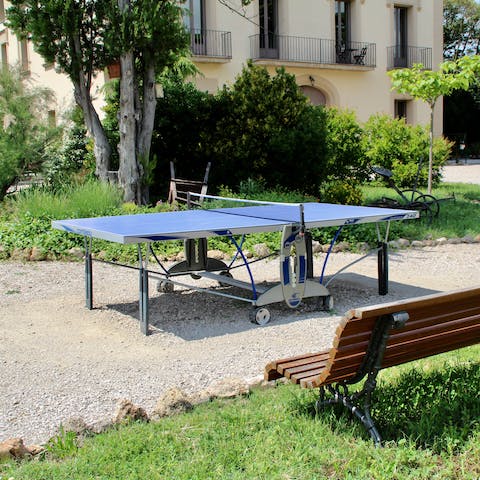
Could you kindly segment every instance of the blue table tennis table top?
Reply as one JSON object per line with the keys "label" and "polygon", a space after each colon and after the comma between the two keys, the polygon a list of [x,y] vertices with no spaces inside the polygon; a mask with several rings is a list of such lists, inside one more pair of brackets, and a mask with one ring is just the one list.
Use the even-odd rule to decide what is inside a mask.
{"label": "blue table tennis table top", "polygon": [[[123,244],[140,243],[155,241],[208,237],[222,235],[248,234],[256,232],[281,231],[284,225],[300,222],[300,206],[279,204],[245,207],[223,208],[207,210],[200,209],[170,212],[58,220],[52,222],[53,227],[61,230]],[[322,203],[304,203],[304,221],[306,229],[322,227],[418,218],[418,211],[359,206],[352,206]]]}

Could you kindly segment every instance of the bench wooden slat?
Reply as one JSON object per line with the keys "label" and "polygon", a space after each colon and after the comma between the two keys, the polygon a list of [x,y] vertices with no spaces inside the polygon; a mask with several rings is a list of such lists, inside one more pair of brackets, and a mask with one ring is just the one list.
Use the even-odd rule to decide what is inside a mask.
{"label": "bench wooden slat", "polygon": [[[405,343],[412,342],[430,336],[444,332],[453,332],[460,328],[467,327],[471,325],[478,325],[480,320],[480,308],[478,314],[459,319],[455,318],[448,322],[433,324],[426,326],[420,321],[414,323],[423,327],[415,329],[410,325],[408,325],[400,331],[391,333],[388,344],[390,346],[394,345],[401,342]],[[363,336],[356,336],[360,340],[355,343],[348,342],[345,346],[341,341],[339,346],[332,348],[331,354],[339,361],[344,357],[349,357],[356,353],[364,353],[368,345],[369,337]]]}
{"label": "bench wooden slat", "polygon": [[[475,314],[480,312],[479,300],[471,299],[471,301],[462,306],[462,308],[451,311],[449,305],[440,305],[434,310],[426,308],[424,309],[409,309],[409,314],[410,318],[405,327],[404,331],[417,329],[427,325],[436,324]],[[334,342],[333,346],[337,348],[342,346],[361,341],[369,338],[376,319],[355,319],[349,321],[356,324],[352,326],[344,327],[341,331],[337,330],[337,336]]]}
{"label": "bench wooden slat", "polygon": [[266,380],[272,380],[280,378],[284,375],[285,369],[292,367],[296,367],[300,365],[307,365],[313,362],[324,361],[328,360],[329,354],[329,350],[324,352],[314,353],[310,353],[293,357],[282,359],[269,363],[265,368],[266,376]]}

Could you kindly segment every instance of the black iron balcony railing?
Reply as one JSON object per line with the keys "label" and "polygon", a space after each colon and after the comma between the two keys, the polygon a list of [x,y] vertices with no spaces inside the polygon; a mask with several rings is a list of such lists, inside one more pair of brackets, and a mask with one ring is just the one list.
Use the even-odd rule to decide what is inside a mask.
{"label": "black iron balcony railing", "polygon": [[420,47],[405,45],[395,45],[397,46],[387,47],[387,70],[390,70],[400,68],[410,68],[415,64],[422,64],[426,70],[432,70],[432,48],[428,47]]}
{"label": "black iron balcony railing", "polygon": [[192,29],[189,30],[190,36],[190,46],[193,55],[228,59],[232,59],[232,51],[231,32],[208,30]]}
{"label": "black iron balcony railing", "polygon": [[262,35],[256,35],[250,36],[250,44],[251,58],[255,60],[266,59],[274,59],[291,62],[299,62],[319,64],[335,64],[354,65],[370,67],[376,67],[376,44],[372,43],[358,42],[349,42],[345,44],[337,44],[334,40],[326,39],[277,35],[270,34]]}

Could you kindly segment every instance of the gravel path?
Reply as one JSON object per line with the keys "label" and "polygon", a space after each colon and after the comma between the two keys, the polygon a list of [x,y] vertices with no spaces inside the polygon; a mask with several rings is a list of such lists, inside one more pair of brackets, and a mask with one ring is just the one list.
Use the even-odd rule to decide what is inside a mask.
{"label": "gravel path", "polygon": [[[402,250],[390,253],[390,293],[384,297],[378,296],[376,286],[376,258],[367,258],[333,280],[329,288],[335,300],[335,312],[331,315],[316,310],[312,301],[293,311],[282,305],[271,308],[273,320],[263,328],[248,322],[249,305],[242,302],[180,290],[168,295],[152,292],[150,304],[153,335],[146,337],[140,333],[138,323],[138,280],[136,272],[103,264],[94,264],[94,311],[87,311],[84,306],[83,263],[0,263],[0,440],[21,435],[28,444],[45,442],[67,418],[82,416],[88,424],[112,417],[118,400],[126,398],[150,411],[166,389],[177,386],[191,393],[201,390],[216,380],[230,376],[249,378],[261,376],[265,364],[275,358],[328,348],[341,315],[350,308],[480,284],[480,243],[441,246]],[[480,183],[480,164],[445,166],[443,180],[451,182]],[[278,261],[255,263],[255,276],[268,282],[278,278]],[[359,257],[350,253],[335,253],[331,257],[326,274],[331,274]],[[320,271],[322,258],[315,259],[315,275]],[[242,279],[240,270],[234,275]]]}
{"label": "gravel path", "polygon": [[[153,334],[147,337],[140,333],[137,320],[138,277],[134,271],[103,264],[94,264],[94,311],[89,311],[84,308],[83,263],[0,263],[0,293],[2,304],[0,317],[0,440],[21,435],[27,443],[45,442],[54,432],[57,426],[68,418],[81,416],[89,423],[112,417],[118,400],[126,398],[150,411],[166,389],[176,386],[193,393],[224,377],[232,376],[250,378],[261,375],[265,364],[272,359],[321,349],[328,346],[341,315],[349,308],[480,284],[480,244],[459,244],[390,252],[390,294],[379,298],[376,288],[376,258],[367,258],[336,278],[329,287],[335,299],[335,314],[331,315],[315,310],[313,301],[295,311],[281,305],[272,309],[272,321],[263,328],[248,322],[249,305],[238,301],[179,290],[171,294],[152,293],[150,302]],[[278,261],[255,263],[256,274],[267,282],[277,278]],[[332,254],[327,273],[335,271],[359,257],[350,253]],[[321,257],[315,259],[315,273],[320,272]]]}

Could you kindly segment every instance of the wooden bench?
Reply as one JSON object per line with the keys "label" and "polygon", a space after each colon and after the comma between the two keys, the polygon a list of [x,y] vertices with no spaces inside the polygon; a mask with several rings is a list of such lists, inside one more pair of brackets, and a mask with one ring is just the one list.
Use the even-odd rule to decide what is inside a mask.
{"label": "wooden bench", "polygon": [[[441,353],[480,343],[480,287],[435,294],[352,310],[344,316],[337,328],[332,348],[327,351],[278,360],[268,364],[265,369],[265,380],[273,380],[284,377],[304,387],[320,389],[320,395],[316,404],[317,410],[328,404],[341,404],[359,419],[377,445],[381,443],[381,438],[370,415],[371,395],[376,385],[376,378],[380,369],[387,368]],[[364,384],[357,393],[349,393],[348,386],[364,380]]]}

